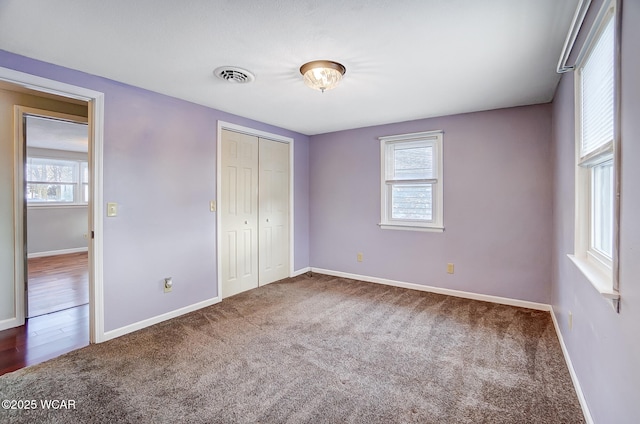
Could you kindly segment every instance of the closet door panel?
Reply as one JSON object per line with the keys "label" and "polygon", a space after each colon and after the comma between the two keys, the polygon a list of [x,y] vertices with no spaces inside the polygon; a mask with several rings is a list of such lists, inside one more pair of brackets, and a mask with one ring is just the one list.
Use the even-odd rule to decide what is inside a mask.
{"label": "closet door panel", "polygon": [[259,146],[258,137],[222,130],[222,173],[222,188],[220,209],[222,226],[222,294],[223,298],[257,287],[259,282],[258,273],[258,187],[259,168],[258,164]]}
{"label": "closet door panel", "polygon": [[289,276],[289,174],[289,144],[264,139],[260,139],[259,146],[259,229],[260,233],[259,240],[259,284],[264,285],[285,278]]}

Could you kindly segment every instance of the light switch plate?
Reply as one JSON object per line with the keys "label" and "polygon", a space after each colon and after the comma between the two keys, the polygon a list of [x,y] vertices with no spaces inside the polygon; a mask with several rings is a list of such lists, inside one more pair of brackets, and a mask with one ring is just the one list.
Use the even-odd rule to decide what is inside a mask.
{"label": "light switch plate", "polygon": [[117,203],[113,203],[109,202],[111,203],[107,203],[107,216],[110,217],[116,217],[117,215],[118,209],[118,205]]}
{"label": "light switch plate", "polygon": [[217,209],[216,205],[216,201],[212,201],[214,200],[210,201],[210,211],[212,212],[216,212]]}

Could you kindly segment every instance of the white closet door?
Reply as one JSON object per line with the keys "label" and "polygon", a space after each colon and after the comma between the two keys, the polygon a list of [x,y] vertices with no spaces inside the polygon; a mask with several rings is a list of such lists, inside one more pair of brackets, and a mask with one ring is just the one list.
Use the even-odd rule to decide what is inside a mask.
{"label": "white closet door", "polygon": [[221,206],[222,236],[222,294],[223,298],[254,288],[258,286],[258,141],[258,137],[222,130],[222,181]]}
{"label": "white closet door", "polygon": [[285,278],[289,277],[289,144],[265,139],[260,139],[259,146],[259,267],[259,284],[264,285]]}

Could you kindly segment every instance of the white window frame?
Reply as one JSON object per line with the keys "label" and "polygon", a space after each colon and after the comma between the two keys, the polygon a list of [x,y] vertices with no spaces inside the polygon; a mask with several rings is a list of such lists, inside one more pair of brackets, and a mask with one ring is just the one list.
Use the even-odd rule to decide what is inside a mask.
{"label": "white window frame", "polygon": [[[78,183],[80,192],[78,198],[80,203],[84,205],[88,205],[89,191],[89,185],[90,173],[88,165],[88,160],[80,161],[79,168],[79,181]],[[86,182],[83,177],[85,168],[87,171],[87,177]],[[85,201],[85,190],[87,194],[87,198]]]}
{"label": "white window frame", "polygon": [[[380,181],[381,197],[381,221],[379,225],[381,229],[438,232],[444,231],[443,216],[444,209],[443,204],[443,130],[380,137],[381,165],[381,177]],[[434,178],[426,180],[394,180],[388,179],[389,153],[390,146],[400,144],[421,144],[433,146],[433,162],[436,168]],[[391,214],[391,186],[398,183],[407,184],[426,183],[432,184],[432,200],[433,204],[432,211],[432,219],[428,221],[424,220],[392,219]]]}
{"label": "white window frame", "polygon": [[[596,18],[577,60],[575,68],[575,181],[575,232],[574,255],[568,255],[578,268],[603,297],[611,299],[616,310],[619,308],[619,297],[617,275],[619,196],[619,159],[618,155],[619,135],[619,99],[619,21],[616,0],[606,0]],[[595,150],[583,153],[582,148],[583,141],[582,132],[582,72],[589,57],[605,29],[612,19],[614,28],[613,76],[614,80],[613,119],[613,137]],[[593,168],[608,162],[613,162],[613,183],[612,250],[611,258],[592,247],[593,229],[592,222],[594,206],[593,195]]]}
{"label": "white window frame", "polygon": [[[74,184],[74,202],[48,201],[35,201],[26,199],[27,207],[31,208],[60,207],[87,206],[88,202],[83,200],[84,194],[84,187],[88,185],[88,181],[83,181],[83,167],[88,169],[88,159],[79,159],[71,157],[59,156],[50,156],[42,154],[30,154],[28,153],[26,157],[28,161],[30,158],[63,162],[73,162],[77,163],[76,171],[77,173],[75,183],[60,183],[67,185]],[[53,182],[45,182],[31,181],[26,178],[26,167],[25,169],[25,188],[28,183],[41,184],[53,184]]]}

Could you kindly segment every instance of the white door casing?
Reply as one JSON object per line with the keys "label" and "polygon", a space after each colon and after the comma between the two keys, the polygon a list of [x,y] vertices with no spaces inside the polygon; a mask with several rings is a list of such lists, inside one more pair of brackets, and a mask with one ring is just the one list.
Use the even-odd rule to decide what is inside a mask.
{"label": "white door casing", "polygon": [[[103,220],[102,216],[103,194],[103,143],[104,121],[104,93],[21,72],[6,68],[0,67],[0,80],[35,91],[86,101],[88,105],[89,126],[90,178],[91,184],[89,210],[90,229],[95,236],[89,242],[90,343],[98,343],[104,341],[103,255]],[[17,326],[24,322],[24,277],[21,265],[24,252],[24,244],[22,230],[22,218],[20,214],[22,193],[22,189],[14,189],[14,221],[15,239],[14,254],[15,258],[13,295],[15,299],[15,315],[10,319],[0,322],[0,330]],[[21,167],[14,168],[14,187],[22,188]]]}

